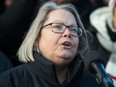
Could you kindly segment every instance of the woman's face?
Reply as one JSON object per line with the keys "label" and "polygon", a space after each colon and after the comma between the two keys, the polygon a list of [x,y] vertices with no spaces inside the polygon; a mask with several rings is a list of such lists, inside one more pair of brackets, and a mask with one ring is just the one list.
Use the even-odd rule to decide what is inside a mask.
{"label": "woman's face", "polygon": [[[40,36],[36,41],[36,45],[39,49],[40,53],[49,60],[54,63],[60,65],[67,64],[73,59],[77,52],[79,40],[79,38],[71,35],[70,31],[68,29],[64,29],[66,30],[61,34],[62,33],[56,33],[51,30],[52,29],[53,29],[51,25],[44,27],[41,31]],[[72,13],[69,12],[65,10],[61,10],[62,9],[58,10],[55,10],[49,13],[48,18],[43,25],[43,26],[48,24],[51,23],[60,23],[64,24],[68,26],[77,26],[76,20],[75,19]]]}

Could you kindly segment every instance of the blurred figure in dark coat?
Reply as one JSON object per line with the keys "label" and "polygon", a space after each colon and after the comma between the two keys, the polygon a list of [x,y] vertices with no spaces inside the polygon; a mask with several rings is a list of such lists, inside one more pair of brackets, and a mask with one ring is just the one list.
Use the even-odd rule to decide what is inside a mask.
{"label": "blurred figure in dark coat", "polygon": [[9,58],[12,62],[15,67],[16,65],[20,64],[17,59],[16,56],[17,51],[19,46],[23,39],[23,35],[25,34],[28,29],[28,28],[30,25],[31,21],[32,21],[34,16],[32,16],[37,14],[34,14],[34,10],[38,1],[39,0],[13,0],[13,2],[5,2],[5,0],[0,0],[0,49],[5,55],[9,57]]}

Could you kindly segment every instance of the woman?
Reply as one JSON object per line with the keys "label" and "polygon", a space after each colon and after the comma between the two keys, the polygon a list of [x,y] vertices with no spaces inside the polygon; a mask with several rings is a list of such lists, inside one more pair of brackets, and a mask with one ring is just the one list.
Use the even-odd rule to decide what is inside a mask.
{"label": "woman", "polygon": [[[83,86],[83,83],[88,85],[88,87],[98,87],[98,85],[94,84],[94,80],[92,78],[93,82],[92,83],[88,83],[91,82],[90,76],[88,79],[84,79],[89,75],[83,76],[83,80],[82,78],[83,68],[84,67],[82,58],[81,53],[83,53],[88,46],[87,45],[88,41],[87,40],[87,36],[76,9],[70,4],[66,4],[58,5],[53,2],[48,2],[41,7],[37,16],[32,24],[30,29],[20,48],[18,53],[20,61],[24,62],[24,64],[17,67],[0,75],[0,87],[80,87],[87,87],[87,85]],[[86,80],[85,83],[81,81]]]}

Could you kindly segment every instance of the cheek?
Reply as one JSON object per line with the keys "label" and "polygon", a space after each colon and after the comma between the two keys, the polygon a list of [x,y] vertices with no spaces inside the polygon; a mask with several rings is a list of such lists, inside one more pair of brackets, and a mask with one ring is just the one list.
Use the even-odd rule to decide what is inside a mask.
{"label": "cheek", "polygon": [[75,48],[78,48],[79,43],[79,39],[75,39],[74,42]]}
{"label": "cheek", "polygon": [[79,39],[76,39],[74,42],[74,49],[77,53],[79,44]]}
{"label": "cheek", "polygon": [[55,34],[50,31],[44,31],[42,32],[41,33],[41,37],[40,41],[43,42],[40,44],[42,44],[48,48],[52,49],[57,43],[58,42],[58,38],[59,38],[56,34],[54,35]]}

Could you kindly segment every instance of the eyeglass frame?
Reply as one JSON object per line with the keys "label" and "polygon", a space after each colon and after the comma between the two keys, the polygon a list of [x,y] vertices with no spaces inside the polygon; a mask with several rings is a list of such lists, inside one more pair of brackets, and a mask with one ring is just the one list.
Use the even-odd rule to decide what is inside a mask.
{"label": "eyeglass frame", "polygon": [[[62,34],[65,30],[68,29],[73,37],[74,36],[74,37],[80,37],[82,35],[82,29],[77,26],[69,26],[64,24],[64,23],[55,23],[54,21],[53,23],[49,23],[41,27],[44,28],[50,25],[52,27],[51,31],[55,33]],[[60,25],[63,25],[64,28],[64,30],[62,29],[63,31],[62,32],[56,32],[56,31],[55,32],[53,26],[52,26],[53,24],[60,24]],[[70,29],[71,27],[77,27],[77,29],[79,29],[80,30],[80,34],[78,35],[78,32],[77,32],[77,35],[74,34],[72,34],[71,29]],[[78,30],[77,31],[78,31]]]}

